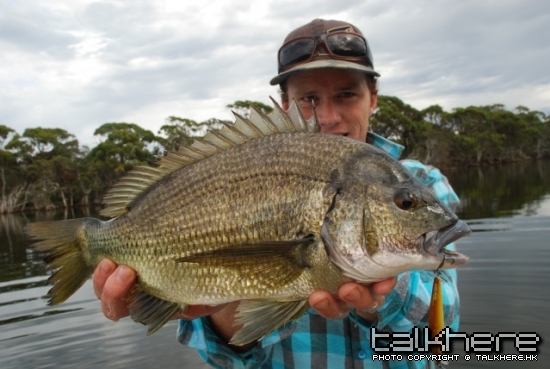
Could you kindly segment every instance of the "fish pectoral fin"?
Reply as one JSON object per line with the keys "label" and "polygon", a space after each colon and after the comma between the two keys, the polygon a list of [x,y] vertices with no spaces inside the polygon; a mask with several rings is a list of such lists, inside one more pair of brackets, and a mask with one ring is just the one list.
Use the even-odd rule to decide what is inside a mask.
{"label": "fish pectoral fin", "polygon": [[136,284],[131,290],[129,298],[130,301],[129,308],[130,315],[133,320],[142,324],[148,327],[147,336],[151,335],[157,331],[163,326],[177,313],[186,307],[179,304],[156,297],[144,291],[140,285]]}
{"label": "fish pectoral fin", "polygon": [[241,300],[236,314],[235,325],[239,325],[243,324],[243,327],[235,333],[229,343],[233,345],[241,346],[253,341],[262,339],[285,324],[301,317],[309,308],[308,300],[288,301],[283,302],[279,301],[261,300]]}
{"label": "fish pectoral fin", "polygon": [[280,259],[281,257],[301,268],[311,267],[308,261],[308,247],[314,244],[316,240],[314,236],[308,236],[300,239],[283,241],[264,241],[256,243],[250,243],[234,244],[217,249],[203,252],[196,253],[183,257],[174,259],[176,262],[187,263],[197,263],[212,266],[239,267],[248,262],[255,263],[270,262],[270,258]]}
{"label": "fish pectoral fin", "polygon": [[283,285],[290,283],[300,276],[306,269],[312,267],[312,259],[316,249],[314,245],[320,243],[312,235],[301,239],[285,241],[267,241],[251,244],[234,244],[215,250],[197,253],[184,257],[175,259],[178,263],[196,263],[209,268],[234,268],[236,273],[244,273],[243,277],[252,276],[260,283],[271,288],[278,288]]}

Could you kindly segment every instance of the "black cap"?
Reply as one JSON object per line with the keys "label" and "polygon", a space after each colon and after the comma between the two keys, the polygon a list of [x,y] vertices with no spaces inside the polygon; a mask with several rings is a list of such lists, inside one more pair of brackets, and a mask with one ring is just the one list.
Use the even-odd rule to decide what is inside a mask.
{"label": "black cap", "polygon": [[[332,58],[329,54],[314,58],[306,63],[298,64],[295,67],[285,70],[279,64],[278,75],[271,79],[270,84],[277,85],[293,73],[306,70],[330,68],[356,70],[378,77],[381,75],[374,70],[372,54],[365,38],[367,50],[366,57],[359,60],[345,60]],[[336,20],[332,20],[314,19],[313,21],[290,32],[283,42],[283,46],[294,39],[302,37],[313,37],[338,31],[346,31],[356,33],[364,37],[361,31],[356,27],[349,23]]]}

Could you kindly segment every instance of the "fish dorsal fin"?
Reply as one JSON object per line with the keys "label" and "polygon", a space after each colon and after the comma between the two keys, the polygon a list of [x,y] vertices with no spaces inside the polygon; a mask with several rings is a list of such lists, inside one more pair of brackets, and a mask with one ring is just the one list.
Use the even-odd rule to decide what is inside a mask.
{"label": "fish dorsal fin", "polygon": [[182,146],[177,152],[170,152],[159,158],[155,166],[138,166],[131,171],[117,183],[113,187],[104,198],[105,208],[99,213],[106,217],[115,217],[127,213],[132,207],[132,203],[146,193],[157,183],[167,176],[184,167],[221,152],[259,138],[282,133],[297,132],[316,132],[320,130],[318,123],[314,117],[308,120],[304,118],[295,101],[292,101],[290,108],[285,112],[273,98],[274,110],[269,114],[265,114],[252,106],[250,118],[245,118],[234,112],[235,120],[233,124],[221,122],[224,127],[220,130],[209,130],[204,137],[194,138],[192,145]]}

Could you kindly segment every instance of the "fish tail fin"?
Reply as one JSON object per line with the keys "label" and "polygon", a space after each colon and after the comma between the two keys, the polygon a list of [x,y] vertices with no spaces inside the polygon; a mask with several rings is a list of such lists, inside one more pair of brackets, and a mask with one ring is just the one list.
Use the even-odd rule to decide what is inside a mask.
{"label": "fish tail fin", "polygon": [[95,266],[91,265],[86,238],[87,234],[86,228],[91,223],[102,221],[92,218],[84,218],[71,220],[31,223],[25,227],[24,232],[34,241],[39,241],[31,245],[38,251],[46,251],[45,261],[53,272],[48,281],[53,286],[48,293],[49,300],[48,305],[56,305],[65,301],[81,287],[92,274]]}

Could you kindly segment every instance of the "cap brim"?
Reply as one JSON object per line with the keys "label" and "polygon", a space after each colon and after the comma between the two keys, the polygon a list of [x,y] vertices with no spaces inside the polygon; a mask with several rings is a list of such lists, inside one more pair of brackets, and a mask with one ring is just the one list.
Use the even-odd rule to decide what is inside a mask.
{"label": "cap brim", "polygon": [[319,60],[306,63],[297,66],[289,70],[279,74],[270,80],[270,84],[275,85],[279,84],[291,74],[301,71],[319,69],[342,69],[359,71],[368,74],[378,77],[381,75],[373,69],[369,67],[365,66],[352,62],[340,60],[331,59],[329,60]]}

